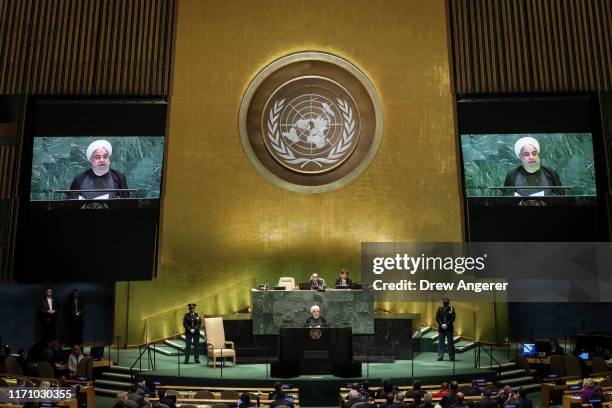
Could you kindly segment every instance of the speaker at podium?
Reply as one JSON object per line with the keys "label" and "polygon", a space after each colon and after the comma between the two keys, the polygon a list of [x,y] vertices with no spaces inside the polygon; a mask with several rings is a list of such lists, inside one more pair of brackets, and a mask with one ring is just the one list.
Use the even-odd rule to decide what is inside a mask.
{"label": "speaker at podium", "polygon": [[338,377],[361,377],[361,363],[353,361],[352,328],[286,328],[279,329],[279,355],[278,362],[271,365],[271,376],[283,378],[294,377],[305,374],[331,374]]}

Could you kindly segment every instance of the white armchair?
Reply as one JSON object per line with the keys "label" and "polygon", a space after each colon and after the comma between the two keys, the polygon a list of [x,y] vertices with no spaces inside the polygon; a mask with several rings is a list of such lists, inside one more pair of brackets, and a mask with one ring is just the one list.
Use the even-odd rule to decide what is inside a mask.
{"label": "white armchair", "polygon": [[214,318],[205,318],[204,321],[207,343],[206,342],[207,350],[207,366],[212,359],[213,364],[213,368],[215,368],[217,358],[225,359],[226,358],[231,358],[235,367],[236,363],[236,353],[233,342],[225,339],[223,320],[219,317]]}
{"label": "white armchair", "polygon": [[283,286],[288,290],[293,290],[295,287],[295,279],[292,277],[281,277],[278,282],[278,286]]}

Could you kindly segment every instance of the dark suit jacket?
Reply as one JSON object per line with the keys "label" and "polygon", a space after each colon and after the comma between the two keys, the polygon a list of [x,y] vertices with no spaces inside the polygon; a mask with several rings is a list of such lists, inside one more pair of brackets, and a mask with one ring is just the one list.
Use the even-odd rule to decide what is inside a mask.
{"label": "dark suit jacket", "polygon": [[[75,304],[74,300],[71,296],[70,299],[66,302],[65,306],[67,310],[66,310],[69,314],[72,317],[76,317]],[[80,315],[78,316],[82,318],[85,312],[85,305],[81,297],[80,297],[78,298],[77,299],[77,305]]]}
{"label": "dark suit jacket", "polygon": [[56,312],[53,314],[49,314],[49,306],[46,295],[44,296],[41,301],[40,306],[40,311],[42,314],[44,319],[47,320],[54,319],[56,318],[60,308],[59,303],[55,297],[52,297],[52,304],[53,310]]}
{"label": "dark suit jacket", "polygon": [[[109,171],[117,189],[128,189],[128,185],[124,174],[118,171],[111,168]],[[93,169],[89,169],[77,175],[73,180],[70,186],[69,190],[80,190],[83,182],[86,176],[94,176]],[[73,193],[66,193],[67,199],[78,199],[79,193],[75,192]],[[122,191],[115,193],[121,198],[129,198],[130,193]]]}
{"label": "dark suit jacket", "polygon": [[193,319],[192,314],[189,312],[185,314],[183,320],[183,326],[185,329],[185,335],[191,335],[190,329],[195,329],[195,335],[199,337],[199,331],[201,327],[202,323],[202,319],[198,313],[196,312],[193,313]]}
{"label": "dark suit jacket", "polygon": [[487,397],[483,399],[476,402],[475,405],[476,408],[496,408],[497,406],[497,401],[496,399]]}
{"label": "dark suit jacket", "polygon": [[[352,284],[352,280],[349,278],[347,278],[347,286],[350,288]],[[336,278],[335,286],[339,286],[341,284],[341,280],[339,277],[337,280]]]}
{"label": "dark suit jacket", "polygon": [[451,389],[448,393],[443,396],[440,402],[440,405],[444,408],[448,408],[452,406],[457,404],[457,399],[456,397],[457,391]]}

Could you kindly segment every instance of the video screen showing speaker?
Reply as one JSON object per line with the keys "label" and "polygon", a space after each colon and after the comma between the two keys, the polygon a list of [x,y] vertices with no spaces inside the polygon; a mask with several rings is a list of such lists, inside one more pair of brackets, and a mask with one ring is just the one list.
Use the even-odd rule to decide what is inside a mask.
{"label": "video screen showing speaker", "polygon": [[[16,276],[20,282],[106,281],[151,279],[155,276],[159,217],[164,159],[167,105],[164,100],[150,99],[37,99],[29,103],[22,162],[22,197],[18,228]],[[103,253],[106,261],[98,265],[92,260]]]}
{"label": "video screen showing speaker", "polygon": [[607,190],[607,172],[605,162],[605,140],[602,134],[599,103],[597,94],[573,94],[569,95],[508,95],[501,97],[461,97],[457,103],[457,115],[463,188],[466,206],[466,230],[470,241],[493,242],[524,241],[607,241],[607,213],[604,196]]}
{"label": "video screen showing speaker", "polygon": [[30,201],[91,200],[124,199],[159,199],[160,192],[164,147],[164,136],[86,136],[80,137],[66,136],[34,137],[33,144],[32,174],[30,188]]}
{"label": "video screen showing speaker", "polygon": [[526,197],[547,197],[549,204],[555,204],[554,199],[561,198],[564,205],[595,205],[597,194],[592,133],[519,133],[515,134],[461,134],[461,145],[465,189],[468,197],[488,197],[481,202],[486,205],[503,205],[507,198]]}

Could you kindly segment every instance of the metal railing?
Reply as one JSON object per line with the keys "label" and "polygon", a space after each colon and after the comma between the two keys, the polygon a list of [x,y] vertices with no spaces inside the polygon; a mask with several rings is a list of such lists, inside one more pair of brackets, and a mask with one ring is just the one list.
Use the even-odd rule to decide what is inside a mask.
{"label": "metal railing", "polygon": [[146,356],[147,364],[147,370],[155,370],[156,364],[156,343],[150,343],[146,344],[139,345],[139,351],[138,356],[135,360],[130,367],[130,375],[131,383],[135,384],[134,371],[137,364],[139,368],[139,372],[142,372],[143,367],[142,362],[143,356],[147,355]]}

